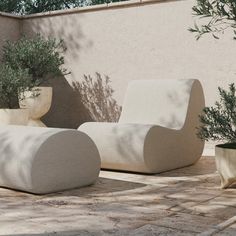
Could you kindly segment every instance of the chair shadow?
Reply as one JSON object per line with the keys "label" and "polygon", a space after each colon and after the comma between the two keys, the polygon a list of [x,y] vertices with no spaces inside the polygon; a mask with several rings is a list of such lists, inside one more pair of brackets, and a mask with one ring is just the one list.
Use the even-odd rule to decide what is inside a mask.
{"label": "chair shadow", "polygon": [[97,72],[93,78],[91,75],[84,75],[84,77],[81,81],[73,82],[71,86],[63,75],[59,77],[51,79],[46,83],[42,86],[51,86],[53,89],[53,94],[52,103],[51,107],[49,111],[42,119],[46,126],[50,127],[61,128],[69,128],[76,129],[82,124],[86,122],[96,121],[99,122],[117,122],[119,118],[121,111],[121,107],[113,97],[114,90],[112,88],[110,83],[111,81],[108,76],[103,76]]}
{"label": "chair shadow", "polygon": [[170,171],[164,172],[161,173],[156,175],[157,176],[162,177],[160,176],[171,177],[184,177],[197,176],[213,174],[216,172],[216,168],[215,161],[213,157],[205,157],[203,158],[202,158],[194,164],[192,165],[181,168],[175,169]]}
{"label": "chair shadow", "polygon": [[147,186],[146,184],[138,183],[129,181],[119,180],[101,177],[99,177],[95,184],[90,185],[82,188],[74,189],[56,193],[48,194],[47,196],[53,197],[58,196],[76,196],[80,197],[85,196],[92,196],[109,193],[121,192],[125,191],[138,189]]}
{"label": "chair shadow", "polygon": [[0,236],[56,236],[54,235],[59,236],[89,236],[93,235],[100,236],[105,235],[100,231],[98,231],[94,230],[93,232],[89,232],[86,230],[69,230],[71,231],[66,231],[56,232],[55,234],[55,231],[43,233],[33,233],[15,234],[3,234],[5,235],[0,234]]}
{"label": "chair shadow", "polygon": [[52,105],[49,111],[41,120],[49,127],[62,128],[70,128],[75,129],[83,123],[89,121],[93,121],[89,114],[89,112],[86,108],[81,101],[81,97],[79,93],[78,93],[72,88],[64,76],[59,77],[49,80],[45,86],[51,86],[53,89]]}
{"label": "chair shadow", "polygon": [[[203,162],[202,157],[200,160],[193,164],[188,166],[178,168],[171,170],[166,171],[155,174],[151,173],[142,173],[133,171],[119,170],[103,168],[100,170],[107,171],[118,173],[137,174],[141,176],[147,176],[166,177],[189,177],[191,176],[212,174],[216,172],[217,171],[216,168],[215,161],[213,157],[205,157]],[[208,164],[206,167],[206,163]]]}

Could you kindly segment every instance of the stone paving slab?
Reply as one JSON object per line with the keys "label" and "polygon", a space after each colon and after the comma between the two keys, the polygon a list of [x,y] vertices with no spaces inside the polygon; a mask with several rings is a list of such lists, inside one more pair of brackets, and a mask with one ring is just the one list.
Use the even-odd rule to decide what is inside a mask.
{"label": "stone paving slab", "polygon": [[178,235],[236,235],[236,206],[236,187],[224,190],[220,189],[220,179],[216,172],[214,157],[203,157],[196,165],[156,175],[147,175],[106,171],[101,171],[99,179],[95,185],[79,189],[39,196],[6,189],[0,187],[0,236],[30,236],[51,236],[102,235],[113,235],[118,236],[125,235]]}
{"label": "stone paving slab", "polygon": [[236,235],[235,231],[236,233],[236,224],[234,224],[230,226],[222,231],[220,231],[220,232],[215,234],[215,236],[221,236],[219,235],[224,236],[235,236]]}

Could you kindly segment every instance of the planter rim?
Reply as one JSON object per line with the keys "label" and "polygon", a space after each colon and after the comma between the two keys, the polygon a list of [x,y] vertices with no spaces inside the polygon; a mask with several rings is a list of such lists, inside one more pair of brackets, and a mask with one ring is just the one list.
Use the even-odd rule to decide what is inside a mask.
{"label": "planter rim", "polygon": [[214,147],[218,148],[225,149],[230,149],[234,150],[235,149],[236,151],[236,143],[222,143],[224,144],[219,144]]}

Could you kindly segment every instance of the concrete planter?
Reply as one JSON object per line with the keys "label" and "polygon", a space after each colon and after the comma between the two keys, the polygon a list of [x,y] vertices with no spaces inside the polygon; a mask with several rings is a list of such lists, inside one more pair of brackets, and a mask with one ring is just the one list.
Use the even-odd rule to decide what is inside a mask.
{"label": "concrete planter", "polygon": [[29,116],[29,110],[27,109],[0,109],[0,125],[27,125]]}
{"label": "concrete planter", "polygon": [[[24,99],[20,101],[20,107],[29,109],[29,117],[28,126],[32,126],[45,127],[45,124],[39,119],[43,116],[48,112],[51,106],[52,98],[52,88],[50,87],[35,87],[32,91],[28,91],[24,92]],[[33,96],[33,93],[39,94],[37,96]]]}
{"label": "concrete planter", "polygon": [[216,146],[215,149],[216,166],[221,178],[221,186],[222,188],[226,188],[230,186],[232,183],[236,182],[236,144],[222,144]]}

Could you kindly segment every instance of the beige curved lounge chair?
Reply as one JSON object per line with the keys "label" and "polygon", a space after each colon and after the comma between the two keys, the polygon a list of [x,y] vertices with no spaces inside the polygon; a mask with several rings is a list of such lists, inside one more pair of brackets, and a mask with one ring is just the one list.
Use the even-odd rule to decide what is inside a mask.
{"label": "beige curved lounge chair", "polygon": [[0,186],[40,194],[50,193],[89,185],[93,183],[97,179],[100,169],[100,158],[96,147],[91,139],[85,134],[76,130],[34,127],[16,126],[0,126]]}
{"label": "beige curved lounge chair", "polygon": [[127,171],[149,173],[157,173],[174,169],[194,164],[200,157],[203,150],[204,142],[197,138],[196,133],[196,128],[199,124],[198,116],[201,112],[204,106],[204,96],[200,81],[191,79],[192,80],[134,80],[129,84],[125,99],[121,116],[118,123],[102,123],[92,122],[85,123],[79,127],[79,130],[85,132],[96,143],[102,162],[102,168]]}

